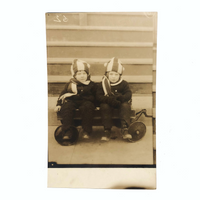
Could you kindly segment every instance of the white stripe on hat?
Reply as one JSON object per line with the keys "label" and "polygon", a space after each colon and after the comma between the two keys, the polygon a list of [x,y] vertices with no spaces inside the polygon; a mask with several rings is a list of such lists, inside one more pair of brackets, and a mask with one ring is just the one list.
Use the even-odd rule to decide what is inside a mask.
{"label": "white stripe on hat", "polygon": [[77,61],[77,67],[78,71],[83,70],[85,70],[85,66],[84,66],[83,62],[81,62]]}
{"label": "white stripe on hat", "polygon": [[107,71],[112,71],[113,61],[114,63],[114,58],[112,58],[110,62],[109,62],[107,67]]}
{"label": "white stripe on hat", "polygon": [[73,65],[71,65],[71,73],[73,77],[74,74]]}

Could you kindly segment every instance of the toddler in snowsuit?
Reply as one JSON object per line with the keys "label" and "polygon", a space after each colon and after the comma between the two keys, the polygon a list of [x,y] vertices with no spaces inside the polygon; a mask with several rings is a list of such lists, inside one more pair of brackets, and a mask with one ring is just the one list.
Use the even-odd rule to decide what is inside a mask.
{"label": "toddler in snowsuit", "polygon": [[89,73],[90,66],[87,62],[77,59],[75,59],[72,64],[71,67],[71,71],[73,78],[70,79],[69,83],[66,84],[64,89],[61,93],[58,99],[55,111],[56,112],[60,111],[60,114],[62,118],[63,123],[62,126],[62,131],[63,139],[69,139],[72,137],[72,133],[70,131],[70,127],[73,126],[73,120],[76,108],[80,110],[82,120],[83,138],[88,139],[92,131],[92,123],[95,107],[94,105],[96,89],[96,84],[92,81],[90,79],[90,71]]}
{"label": "toddler in snowsuit", "polygon": [[100,104],[101,115],[102,121],[104,128],[104,133],[102,136],[101,140],[103,140],[108,141],[111,133],[112,123],[112,112],[114,108],[118,108],[119,110],[119,116],[120,118],[123,137],[123,139],[131,139],[132,137],[128,132],[128,128],[130,124],[131,106],[131,101],[132,93],[129,87],[129,85],[126,81],[122,79],[121,75],[122,75],[124,69],[121,63],[118,59],[114,57],[109,62],[104,64],[104,65],[106,69],[101,83],[98,87],[96,95],[96,97]]}

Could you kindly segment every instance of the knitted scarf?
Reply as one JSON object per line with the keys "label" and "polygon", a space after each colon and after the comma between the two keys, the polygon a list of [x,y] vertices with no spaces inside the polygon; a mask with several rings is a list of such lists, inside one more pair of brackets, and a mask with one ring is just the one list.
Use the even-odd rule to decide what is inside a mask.
{"label": "knitted scarf", "polygon": [[110,96],[114,95],[111,91],[111,86],[114,86],[120,84],[123,80],[120,76],[120,79],[115,83],[110,83],[110,82],[106,75],[104,75],[102,81],[102,85],[104,93],[104,96]]}
{"label": "knitted scarf", "polygon": [[62,104],[63,103],[65,98],[70,97],[77,94],[78,93],[77,89],[77,85],[80,84],[88,85],[90,82],[90,80],[86,80],[85,82],[81,82],[74,78],[72,78],[71,77],[70,82],[67,89],[67,93],[66,93],[59,97],[59,100],[62,100]]}

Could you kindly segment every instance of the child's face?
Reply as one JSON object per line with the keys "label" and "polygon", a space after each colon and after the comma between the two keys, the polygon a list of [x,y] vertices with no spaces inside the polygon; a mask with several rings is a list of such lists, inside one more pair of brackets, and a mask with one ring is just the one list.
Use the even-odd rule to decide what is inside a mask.
{"label": "child's face", "polygon": [[118,81],[120,77],[120,74],[116,72],[112,71],[111,70],[108,74],[108,78],[111,83],[114,83]]}
{"label": "child's face", "polygon": [[79,71],[78,71],[75,76],[76,79],[81,82],[85,82],[87,79],[87,73],[83,70]]}

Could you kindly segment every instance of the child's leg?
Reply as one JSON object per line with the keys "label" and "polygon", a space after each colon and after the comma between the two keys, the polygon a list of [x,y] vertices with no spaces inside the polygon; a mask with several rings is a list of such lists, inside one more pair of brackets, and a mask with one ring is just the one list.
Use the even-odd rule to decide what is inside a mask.
{"label": "child's leg", "polygon": [[112,113],[113,109],[107,104],[102,104],[104,103],[100,104],[100,108],[102,121],[104,127],[104,131],[101,138],[102,141],[109,141],[109,139],[111,135],[111,129],[113,124],[112,123]]}
{"label": "child's leg", "polygon": [[79,108],[79,109],[81,113],[82,122],[82,126],[83,130],[89,134],[92,132],[92,122],[93,120],[95,107],[93,103],[89,101],[84,101],[86,102],[83,102]]}
{"label": "child's leg", "polygon": [[121,104],[120,109],[120,113],[121,125],[123,137],[123,139],[131,139],[132,137],[128,132],[128,128],[130,124],[131,110],[131,105],[127,102],[125,102]]}
{"label": "child's leg", "polygon": [[102,122],[105,129],[106,130],[111,130],[112,126],[112,109],[108,104],[103,103],[99,105],[101,106],[100,107]]}
{"label": "child's leg", "polygon": [[120,109],[120,115],[119,113],[120,117],[122,126],[126,125],[126,127],[129,127],[130,123],[131,111],[131,105],[127,102],[125,102],[121,104]]}
{"label": "child's leg", "polygon": [[65,131],[71,127],[69,126],[73,126],[73,119],[75,112],[76,108],[76,104],[74,102],[70,101],[66,102],[62,105],[60,112],[60,114],[62,118],[63,123],[62,126],[62,130]]}

